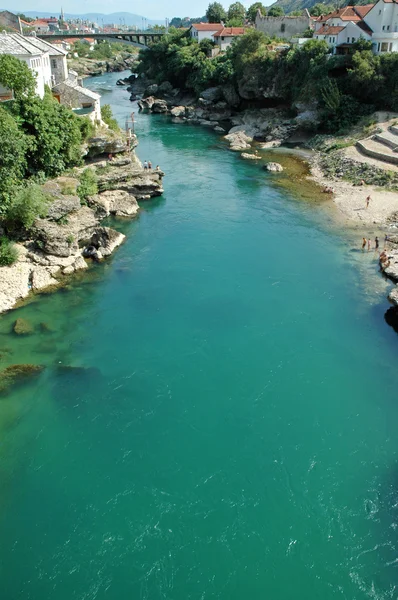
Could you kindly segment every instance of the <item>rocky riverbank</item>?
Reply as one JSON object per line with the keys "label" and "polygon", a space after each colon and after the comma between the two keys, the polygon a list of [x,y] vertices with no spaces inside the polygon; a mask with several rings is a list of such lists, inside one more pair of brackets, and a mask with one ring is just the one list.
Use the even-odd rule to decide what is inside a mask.
{"label": "rocky riverbank", "polygon": [[82,57],[68,59],[68,65],[69,69],[76,71],[80,77],[97,76],[107,72],[121,72],[127,70],[134,71],[137,64],[137,56],[126,53],[106,60],[100,60]]}
{"label": "rocky riverbank", "polygon": [[[134,137],[129,151],[122,139],[114,136],[110,138],[98,136],[89,141],[88,148],[89,161],[88,166],[95,171],[98,182],[98,194],[87,198],[87,204],[83,206],[76,192],[80,170],[76,168],[71,175],[48,181],[42,188],[51,200],[46,218],[37,219],[29,233],[29,239],[17,244],[18,260],[12,266],[0,267],[0,313],[9,310],[33,293],[50,291],[66,283],[66,277],[81,269],[86,269],[92,261],[99,261],[110,255],[126,239],[123,234],[111,228],[100,225],[101,221],[110,215],[127,218],[134,218],[139,212],[138,201],[161,195],[163,191],[162,184],[163,172],[144,170],[134,151],[138,139]],[[111,161],[106,158],[110,152],[118,156]]]}

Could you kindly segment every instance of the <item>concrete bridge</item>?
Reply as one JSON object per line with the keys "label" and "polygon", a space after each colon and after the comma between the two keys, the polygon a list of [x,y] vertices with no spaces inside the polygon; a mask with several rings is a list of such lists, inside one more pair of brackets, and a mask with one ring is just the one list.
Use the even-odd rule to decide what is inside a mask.
{"label": "concrete bridge", "polygon": [[38,37],[49,42],[58,40],[69,39],[82,39],[87,38],[94,39],[98,41],[103,41],[105,40],[125,43],[137,46],[147,47],[149,43],[156,41],[161,38],[164,34],[163,32],[133,31],[135,32],[105,33],[72,33],[66,32],[62,34],[42,34],[38,33],[37,36]]}

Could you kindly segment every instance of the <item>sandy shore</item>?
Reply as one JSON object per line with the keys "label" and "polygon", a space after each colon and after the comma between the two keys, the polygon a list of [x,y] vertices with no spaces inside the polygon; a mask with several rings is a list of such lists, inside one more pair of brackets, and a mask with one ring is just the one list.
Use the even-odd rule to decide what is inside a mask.
{"label": "sandy shore", "polygon": [[[347,181],[336,179],[327,179],[323,174],[319,167],[316,163],[311,166],[311,179],[323,187],[329,187],[333,189],[333,194],[330,195],[331,198],[347,225],[356,225],[360,226],[375,225],[383,226],[386,224],[388,217],[398,210],[398,193],[386,190],[380,187],[368,185],[360,186],[354,186]],[[366,208],[366,198],[370,195],[371,199],[368,208]]]}

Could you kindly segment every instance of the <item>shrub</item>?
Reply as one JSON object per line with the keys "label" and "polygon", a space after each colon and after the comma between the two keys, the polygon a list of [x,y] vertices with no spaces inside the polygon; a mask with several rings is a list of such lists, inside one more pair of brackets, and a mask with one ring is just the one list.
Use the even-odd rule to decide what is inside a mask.
{"label": "shrub", "polygon": [[94,195],[98,192],[97,178],[95,172],[89,168],[85,168],[80,177],[80,182],[77,188],[77,193],[82,203],[85,203],[88,197]]}
{"label": "shrub", "polygon": [[112,110],[110,106],[111,105],[106,104],[101,107],[101,115],[102,119],[108,126],[111,130],[117,131],[119,130],[119,126],[116,119],[113,116]]}
{"label": "shrub", "polygon": [[17,249],[16,249],[14,244],[4,236],[0,238],[0,266],[9,266],[16,262],[18,255]]}
{"label": "shrub", "polygon": [[39,185],[33,184],[19,190],[11,202],[6,214],[6,224],[8,229],[18,229],[23,228],[29,230],[32,226],[36,218],[46,216],[50,199],[43,192]]}
{"label": "shrub", "polygon": [[91,120],[90,119],[86,117],[81,117],[78,122],[80,130],[82,140],[84,141],[93,136],[95,131],[95,127]]}

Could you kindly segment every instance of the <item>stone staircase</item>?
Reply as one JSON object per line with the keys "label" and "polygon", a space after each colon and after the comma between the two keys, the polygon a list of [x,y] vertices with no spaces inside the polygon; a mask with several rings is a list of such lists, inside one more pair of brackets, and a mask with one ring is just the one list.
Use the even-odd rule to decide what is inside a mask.
{"label": "stone staircase", "polygon": [[392,124],[389,128],[383,129],[381,133],[376,134],[370,138],[358,141],[356,144],[357,149],[363,154],[384,163],[398,165],[398,126]]}

